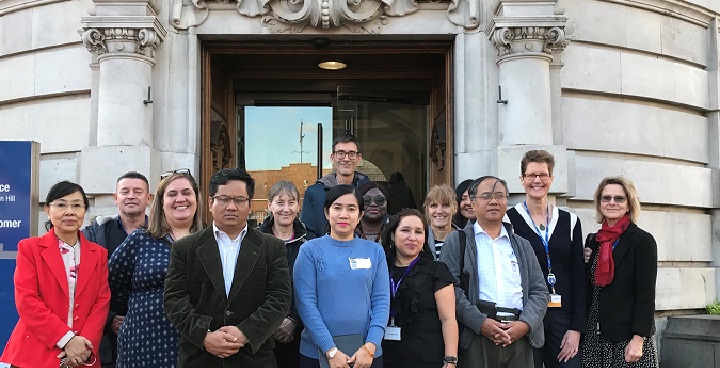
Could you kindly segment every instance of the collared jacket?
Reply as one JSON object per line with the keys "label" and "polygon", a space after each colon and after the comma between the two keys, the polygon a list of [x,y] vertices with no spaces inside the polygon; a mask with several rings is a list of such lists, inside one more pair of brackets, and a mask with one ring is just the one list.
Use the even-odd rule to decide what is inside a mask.
{"label": "collared jacket", "polygon": [[[441,250],[440,260],[446,264],[455,279],[456,313],[458,322],[462,326],[460,336],[460,348],[468,349],[474,334],[480,335],[481,327],[487,316],[478,309],[477,304],[479,300],[478,269],[478,255],[473,226],[466,226],[463,230],[466,236],[466,244],[463,270],[461,270],[459,238],[459,231],[455,231],[448,235]],[[523,292],[523,309],[519,319],[527,324],[530,329],[527,335],[532,346],[537,348],[544,346],[544,334],[543,321],[549,300],[549,295],[542,272],[531,245],[528,241],[513,232],[511,224],[503,223],[508,233],[511,245],[518,262]],[[461,273],[468,276],[468,293],[460,287]]]}
{"label": "collared jacket", "polygon": [[[57,368],[61,364],[58,356],[62,351],[56,344],[71,329],[67,324],[69,304],[68,279],[65,266],[58,247],[59,241],[52,230],[43,236],[25,239],[18,243],[17,264],[14,277],[15,289],[15,300],[19,319],[6,345],[0,361],[19,367],[46,368]],[[94,345],[93,352],[97,357],[102,333],[107,317],[110,299],[110,292],[108,281],[107,250],[88,240],[78,231],[80,244],[80,260],[75,295],[72,332],[86,338]],[[98,358],[94,367],[99,368],[101,364]]]}
{"label": "collared jacket", "polygon": [[[323,207],[327,192],[333,187],[338,185],[335,172],[321,177],[317,182],[306,189],[304,195],[300,220],[306,226],[308,231],[316,237],[320,237],[325,234],[325,228],[327,221],[325,217]],[[370,181],[368,177],[355,171],[352,185],[357,188]]]}
{"label": "collared jacket", "polygon": [[[614,276],[612,282],[601,289],[598,298],[598,318],[601,336],[610,341],[628,341],[635,335],[649,337],[655,334],[654,314],[655,310],[655,292],[657,272],[657,245],[653,235],[641,229],[635,223],[630,223],[628,227],[618,240],[618,244],[612,252],[614,264]],[[586,265],[587,275],[587,307],[591,308],[594,284],[594,276],[591,272],[591,268],[597,254],[599,246],[595,239],[595,234],[589,234],[586,244],[592,251],[590,262]]]}
{"label": "collared jacket", "polygon": [[[177,327],[180,333],[178,368],[263,367],[276,367],[273,349],[275,345],[272,337],[288,313],[291,293],[285,245],[281,240],[249,227],[241,243],[234,278],[228,295],[226,295],[219,245],[215,239],[212,226],[203,230],[180,239],[173,245],[170,263],[165,282],[164,308],[169,320]],[[204,350],[204,341],[208,332],[230,325],[235,326],[250,340],[239,352],[223,360]]]}
{"label": "collared jacket", "polygon": [[[316,238],[313,234],[308,232],[304,225],[296,218],[293,222],[293,227],[294,235],[293,239],[285,242],[285,245],[290,278],[292,289],[292,275],[295,262],[297,259],[301,245],[307,241]],[[300,331],[302,328],[302,322],[296,307],[294,297],[292,297],[289,311],[287,317],[296,323],[296,331]],[[257,229],[267,234],[273,235],[274,217],[270,214]]]}

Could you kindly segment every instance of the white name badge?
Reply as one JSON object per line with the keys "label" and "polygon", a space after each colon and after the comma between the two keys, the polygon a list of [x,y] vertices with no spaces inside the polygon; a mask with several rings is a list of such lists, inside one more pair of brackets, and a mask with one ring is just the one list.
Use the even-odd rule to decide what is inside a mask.
{"label": "white name badge", "polygon": [[371,268],[371,262],[370,258],[351,258],[349,260],[350,262],[350,266],[352,270],[363,269],[367,269]]}
{"label": "white name badge", "polygon": [[548,303],[548,307],[553,307],[557,308],[562,306],[561,303],[561,295],[557,294],[550,294],[550,302]]}
{"label": "white name badge", "polygon": [[384,340],[395,341],[401,341],[401,328],[396,326],[387,326],[386,328],[385,326],[385,331]]}

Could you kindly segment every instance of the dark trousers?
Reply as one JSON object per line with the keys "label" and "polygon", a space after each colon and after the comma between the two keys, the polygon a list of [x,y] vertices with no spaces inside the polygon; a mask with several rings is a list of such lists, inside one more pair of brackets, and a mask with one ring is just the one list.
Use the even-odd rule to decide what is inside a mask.
{"label": "dark trousers", "polygon": [[[300,355],[300,368],[319,368],[320,364],[319,360],[307,357],[308,356]],[[383,368],[383,358],[384,357],[380,356],[373,359],[371,366],[371,368]],[[321,359],[325,359],[322,356]],[[278,368],[282,368],[279,365]]]}
{"label": "dark trousers", "polygon": [[300,367],[300,356],[299,349],[301,337],[299,331],[296,331],[293,339],[288,343],[281,343],[275,340],[275,347],[273,352],[275,357],[278,368],[296,368]]}
{"label": "dark trousers", "polygon": [[544,320],[545,345],[541,348],[533,348],[534,352],[535,368],[543,368],[543,363],[545,368],[581,368],[582,366],[580,347],[580,343],[578,347],[578,353],[571,359],[566,362],[559,362],[557,358],[560,352],[560,346],[563,338],[571,323],[571,316],[569,312],[548,308]]}
{"label": "dark trousers", "polygon": [[533,353],[532,348],[527,337],[522,338],[505,347],[501,345],[497,345],[489,339],[480,335],[474,335],[472,342],[466,351],[460,351],[459,356],[459,367],[476,368],[528,368],[533,366]]}

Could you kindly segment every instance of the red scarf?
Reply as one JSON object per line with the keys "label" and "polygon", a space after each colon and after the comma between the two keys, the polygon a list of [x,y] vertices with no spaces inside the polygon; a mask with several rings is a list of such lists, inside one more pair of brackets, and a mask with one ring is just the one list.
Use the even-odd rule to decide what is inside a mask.
{"label": "red scarf", "polygon": [[614,263],[612,253],[613,245],[627,228],[630,223],[629,215],[625,214],[614,226],[608,226],[607,221],[603,222],[602,227],[597,233],[596,240],[600,245],[598,258],[594,276],[596,286],[604,287],[612,282],[614,275]]}

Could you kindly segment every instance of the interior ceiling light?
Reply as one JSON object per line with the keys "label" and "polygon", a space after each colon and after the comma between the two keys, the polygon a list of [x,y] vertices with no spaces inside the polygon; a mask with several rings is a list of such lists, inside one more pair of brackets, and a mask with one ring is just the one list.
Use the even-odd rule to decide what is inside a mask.
{"label": "interior ceiling light", "polygon": [[347,64],[344,63],[336,60],[331,60],[333,61],[325,61],[318,64],[318,67],[325,70],[339,70],[343,69],[347,67]]}

